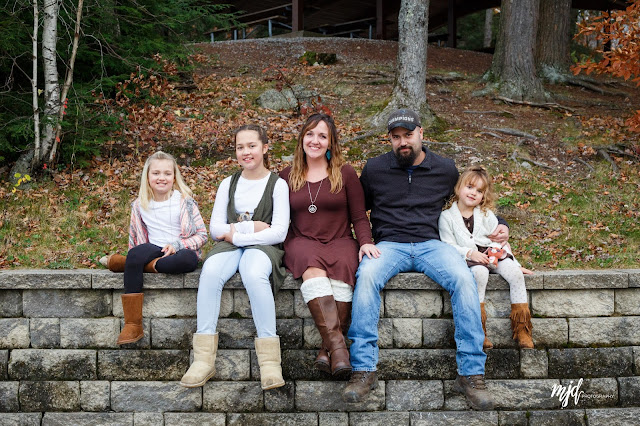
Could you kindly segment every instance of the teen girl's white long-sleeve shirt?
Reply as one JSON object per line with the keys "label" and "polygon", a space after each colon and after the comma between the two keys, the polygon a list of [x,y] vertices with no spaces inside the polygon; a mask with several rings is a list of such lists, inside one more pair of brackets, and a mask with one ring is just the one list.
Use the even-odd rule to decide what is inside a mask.
{"label": "teen girl's white long-sleeve shirt", "polygon": [[[289,191],[288,186],[284,180],[279,178],[275,185],[273,196],[273,212],[271,226],[259,232],[254,232],[254,224],[252,220],[240,222],[234,224],[236,231],[233,237],[233,244],[239,247],[254,245],[274,245],[284,241],[288,231],[290,215],[289,198]],[[263,196],[270,174],[259,180],[250,180],[240,176],[235,193],[235,208],[238,215],[248,213],[251,218],[255,209]],[[218,236],[222,235],[230,231],[230,225],[227,220],[227,209],[229,201],[229,192],[232,175],[223,180],[218,189],[215,201],[210,224],[210,234],[216,241]]]}

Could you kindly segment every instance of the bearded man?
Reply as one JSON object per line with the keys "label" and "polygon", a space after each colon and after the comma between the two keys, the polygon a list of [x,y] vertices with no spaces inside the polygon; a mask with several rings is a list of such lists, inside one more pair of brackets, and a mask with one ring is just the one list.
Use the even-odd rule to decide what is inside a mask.
{"label": "bearded man", "polygon": [[[388,131],[392,145],[392,151],[369,160],[363,170],[360,178],[364,191],[367,209],[371,209],[372,234],[381,255],[377,258],[364,257],[358,268],[352,306],[352,322],[347,336],[352,340],[350,351],[353,374],[342,394],[346,402],[360,402],[377,386],[378,338],[378,324],[381,299],[380,292],[391,278],[401,272],[422,272],[450,293],[455,327],[456,355],[458,374],[453,389],[464,394],[472,409],[493,410],[494,404],[485,384],[484,378],[486,355],[483,351],[484,333],[482,327],[478,294],[473,276],[466,264],[453,247],[439,240],[438,220],[443,207],[452,193],[459,175],[453,160],[438,155],[423,146],[423,131],[419,116],[413,111],[406,109],[393,111],[388,120]],[[502,220],[493,236],[493,240],[504,242],[508,237],[508,228]]]}

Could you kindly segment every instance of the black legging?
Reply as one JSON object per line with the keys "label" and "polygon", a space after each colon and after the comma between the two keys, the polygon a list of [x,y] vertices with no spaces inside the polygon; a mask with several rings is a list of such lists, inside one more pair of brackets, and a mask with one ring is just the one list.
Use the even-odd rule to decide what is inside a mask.
{"label": "black legging", "polygon": [[[149,243],[136,246],[129,251],[126,260],[124,274],[124,281],[125,293],[141,293],[143,284],[143,271],[145,265],[155,259],[163,256],[162,247]],[[190,272],[194,271],[197,267],[198,259],[195,251],[187,249],[182,249],[174,254],[158,260],[155,265],[155,269],[161,273],[176,274]]]}

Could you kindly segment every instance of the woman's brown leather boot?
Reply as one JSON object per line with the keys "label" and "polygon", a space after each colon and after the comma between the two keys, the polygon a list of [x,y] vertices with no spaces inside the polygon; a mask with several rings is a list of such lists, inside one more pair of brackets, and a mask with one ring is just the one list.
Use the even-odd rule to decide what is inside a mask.
{"label": "woman's brown leather boot", "polygon": [[335,299],[331,296],[324,296],[310,300],[307,304],[317,327],[323,340],[323,347],[327,348],[330,360],[331,375],[338,376],[348,375],[352,369],[349,359],[349,352],[346,346],[342,332]]}
{"label": "woman's brown leather boot", "polygon": [[[343,336],[346,336],[350,325],[350,321],[352,302],[344,302],[336,301],[336,304],[338,312],[338,317],[340,322],[340,326]],[[331,374],[331,370],[330,359],[328,349],[324,347],[324,341],[315,360],[314,365],[318,370]]]}

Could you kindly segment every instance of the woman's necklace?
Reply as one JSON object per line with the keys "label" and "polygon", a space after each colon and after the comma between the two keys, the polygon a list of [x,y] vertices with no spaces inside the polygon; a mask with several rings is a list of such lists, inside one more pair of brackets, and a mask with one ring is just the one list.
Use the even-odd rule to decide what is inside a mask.
{"label": "woman's necklace", "polygon": [[320,181],[320,184],[316,193],[316,194],[315,198],[312,198],[310,188],[310,184],[307,180],[309,195],[311,204],[308,207],[308,211],[313,214],[317,212],[317,206],[315,205],[315,201],[317,200],[319,193],[321,187],[324,180],[324,179]]}

